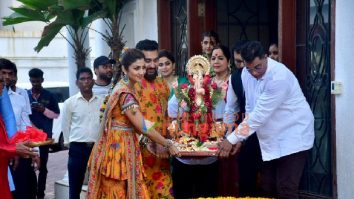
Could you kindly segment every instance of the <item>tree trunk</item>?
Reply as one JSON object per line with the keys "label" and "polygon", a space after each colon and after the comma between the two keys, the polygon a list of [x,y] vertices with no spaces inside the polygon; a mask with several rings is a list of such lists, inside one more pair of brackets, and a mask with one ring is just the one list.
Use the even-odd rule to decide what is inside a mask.
{"label": "tree trunk", "polygon": [[[76,32],[70,27],[67,27],[71,29],[71,30],[67,32],[67,36],[68,40],[71,44],[74,44],[74,47],[68,43],[68,61],[69,85],[69,89],[70,97],[78,92],[78,89],[76,85],[76,73],[78,69],[79,68],[84,67],[88,67],[90,66],[89,55],[90,54],[89,39],[88,41],[89,36],[87,35],[84,40],[80,37],[82,36],[81,31],[89,31],[87,30],[80,30]],[[75,34],[70,34],[70,32],[75,32]]]}
{"label": "tree trunk", "polygon": [[120,57],[125,44],[123,41],[122,35],[120,35],[119,24],[118,20],[114,20],[113,22],[112,20],[112,35],[109,42],[108,43],[111,49],[112,55],[112,57],[117,63],[114,68],[114,82],[116,82],[120,80],[121,76],[121,69],[119,59]]}

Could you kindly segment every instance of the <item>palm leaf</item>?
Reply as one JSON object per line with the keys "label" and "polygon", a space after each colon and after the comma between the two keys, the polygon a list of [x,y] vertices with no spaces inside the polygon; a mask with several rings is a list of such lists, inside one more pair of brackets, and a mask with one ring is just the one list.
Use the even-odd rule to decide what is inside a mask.
{"label": "palm leaf", "polygon": [[16,13],[13,13],[13,14],[7,17],[4,17],[3,20],[3,24],[4,26],[17,24],[25,22],[34,21],[36,21],[32,19],[21,15]]}
{"label": "palm leaf", "polygon": [[40,40],[36,47],[33,49],[37,52],[38,52],[44,47],[48,46],[55,36],[60,32],[61,28],[65,26],[64,24],[54,22],[50,24],[46,26],[45,26]]}
{"label": "palm leaf", "polygon": [[105,18],[103,17],[107,15],[107,13],[105,11],[101,10],[96,12],[95,12],[83,18],[82,26],[86,27],[94,21],[101,18]]}
{"label": "palm leaf", "polygon": [[46,21],[46,19],[43,14],[40,10],[37,10],[31,9],[27,7],[21,6],[22,7],[15,8],[11,8],[14,12],[19,14],[28,18],[32,18],[34,22],[35,21]]}
{"label": "palm leaf", "polygon": [[47,10],[49,6],[55,5],[57,4],[57,0],[18,0],[16,1],[20,2],[26,6],[27,6],[34,9],[41,10]]}
{"label": "palm leaf", "polygon": [[58,0],[59,5],[62,6],[63,6],[64,10],[76,9],[85,10],[89,9],[90,7],[90,1],[92,0]]}

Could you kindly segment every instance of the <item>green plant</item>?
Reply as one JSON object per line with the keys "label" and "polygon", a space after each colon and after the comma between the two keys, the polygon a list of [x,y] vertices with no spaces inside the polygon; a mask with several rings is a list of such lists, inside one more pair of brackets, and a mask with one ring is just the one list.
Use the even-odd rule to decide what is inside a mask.
{"label": "green plant", "polygon": [[[16,0],[23,4],[19,7],[11,7],[10,9],[15,12],[8,16],[3,18],[3,25],[13,25],[26,22],[36,21],[43,22],[47,24],[44,28],[40,39],[37,45],[34,49],[37,52],[41,51],[44,47],[48,46],[55,37],[55,36],[59,34],[65,38],[73,49],[77,67],[85,67],[85,62],[90,52],[90,48],[85,48],[84,43],[88,35],[87,26],[93,21],[84,20],[85,12],[83,8],[84,3],[88,3],[90,0],[76,0],[77,4],[80,8],[73,7],[67,3],[67,0]],[[72,40],[68,38],[60,32],[62,28],[66,28]]]}

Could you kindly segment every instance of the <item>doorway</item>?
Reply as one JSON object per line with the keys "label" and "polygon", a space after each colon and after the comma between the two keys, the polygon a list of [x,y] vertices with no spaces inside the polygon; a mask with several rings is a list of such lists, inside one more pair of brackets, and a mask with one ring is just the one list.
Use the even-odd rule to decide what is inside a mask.
{"label": "doorway", "polygon": [[241,40],[258,40],[264,45],[265,49],[272,43],[278,43],[278,0],[270,0],[266,1],[260,0],[222,0],[217,2],[217,28],[216,28],[222,43],[231,49],[235,42]]}

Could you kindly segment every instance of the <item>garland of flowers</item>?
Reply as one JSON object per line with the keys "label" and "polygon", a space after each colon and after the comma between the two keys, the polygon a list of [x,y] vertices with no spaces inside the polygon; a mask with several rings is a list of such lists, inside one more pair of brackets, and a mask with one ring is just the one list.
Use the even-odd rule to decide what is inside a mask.
{"label": "garland of flowers", "polygon": [[[104,113],[107,107],[107,103],[111,94],[110,95],[110,91],[109,94],[105,96],[104,100],[100,108],[99,120],[101,123],[104,115]],[[112,88],[114,87],[113,85]]]}
{"label": "garland of flowers", "polygon": [[[118,82],[112,82],[112,84],[111,88],[110,88],[108,93],[105,97],[103,103],[100,108],[100,113],[99,118],[100,122],[102,121],[104,114],[105,111],[107,107],[107,103],[111,94],[111,93],[113,90],[115,86]],[[129,49],[128,47],[124,47],[121,52],[120,56],[118,60],[118,63],[121,63],[122,59],[124,55]],[[120,67],[119,65],[121,64],[118,64],[119,68]]]}
{"label": "garland of flowers", "polygon": [[[202,87],[204,90],[203,101],[198,105],[196,101],[196,91],[193,86],[194,82],[189,76],[189,78],[191,85],[186,84],[182,84],[179,88],[178,85],[174,85],[175,89],[175,93],[176,97],[179,101],[180,106],[185,110],[188,114],[187,118],[183,118],[190,123],[194,124],[197,130],[190,132],[184,132],[187,133],[192,133],[193,137],[198,137],[202,142],[209,138],[210,134],[210,130],[212,126],[213,121],[212,114],[212,110],[218,102],[222,97],[222,89],[217,86],[215,82],[211,83],[211,79],[209,75],[205,75],[203,79]],[[203,129],[204,130],[199,130],[199,127]]]}

